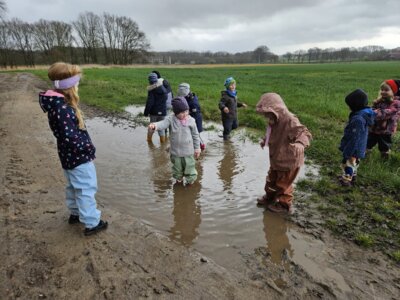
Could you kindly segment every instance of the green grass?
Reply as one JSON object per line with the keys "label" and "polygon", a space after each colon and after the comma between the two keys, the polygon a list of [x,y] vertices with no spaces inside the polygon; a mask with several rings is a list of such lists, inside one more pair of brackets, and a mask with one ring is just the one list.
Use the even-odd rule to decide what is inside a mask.
{"label": "green grass", "polygon": [[[255,113],[255,106],[262,94],[266,92],[277,92],[282,96],[290,110],[309,128],[313,135],[312,145],[307,151],[307,156],[322,167],[319,180],[301,182],[298,187],[315,193],[307,201],[315,201],[326,221],[326,226],[335,232],[353,240],[360,245],[379,248],[395,260],[399,262],[400,244],[400,139],[397,134],[394,138],[393,151],[389,161],[382,161],[376,149],[369,157],[360,163],[357,187],[351,188],[339,187],[336,182],[341,156],[338,147],[349,112],[343,98],[350,92],[358,87],[362,88],[368,93],[370,102],[377,96],[380,83],[385,79],[400,78],[400,62],[370,62],[359,63],[296,65],[249,66],[174,68],[166,68],[158,67],[163,77],[168,79],[175,92],[180,82],[188,82],[191,86],[191,90],[198,94],[205,119],[219,121],[220,117],[218,103],[225,78],[232,75],[236,78],[239,99],[249,105],[248,109],[239,109],[239,121],[241,125],[256,129],[251,131],[252,140],[262,135],[265,128],[265,120]],[[149,68],[85,68],[79,91],[82,101],[109,111],[121,111],[124,106],[132,104],[145,104],[146,96],[147,75],[153,69]],[[46,79],[46,71],[31,71]]]}

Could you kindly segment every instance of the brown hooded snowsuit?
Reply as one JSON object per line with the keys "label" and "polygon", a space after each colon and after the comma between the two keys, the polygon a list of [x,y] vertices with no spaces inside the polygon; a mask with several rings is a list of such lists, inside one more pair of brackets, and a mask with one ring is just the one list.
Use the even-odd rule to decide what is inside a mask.
{"label": "brown hooded snowsuit", "polygon": [[289,111],[280,96],[275,93],[267,93],[262,95],[256,107],[257,113],[262,114],[271,113],[275,116],[275,120],[274,124],[270,124],[271,129],[268,141],[270,164],[270,169],[267,176],[265,188],[266,195],[269,200],[278,202],[283,206],[290,210],[293,198],[293,183],[298,173],[300,168],[304,163],[304,149],[309,146],[311,138],[311,134],[306,127],[299,122],[298,118]]}

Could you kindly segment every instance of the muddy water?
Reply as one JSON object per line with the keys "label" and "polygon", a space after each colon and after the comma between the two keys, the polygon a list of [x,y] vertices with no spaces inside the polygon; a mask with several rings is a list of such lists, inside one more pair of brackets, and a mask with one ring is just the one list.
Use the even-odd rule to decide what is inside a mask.
{"label": "muddy water", "polygon": [[[277,264],[282,264],[282,253],[285,248],[290,257],[309,271],[332,282],[346,292],[347,287],[341,275],[332,270],[321,267],[322,258],[318,262],[318,256],[321,252],[322,242],[300,234],[294,225],[288,223],[281,217],[256,206],[255,199],[263,193],[264,182],[268,167],[268,150],[262,150],[258,145],[251,142],[240,132],[234,135],[231,142],[223,142],[216,131],[205,131],[200,135],[206,144],[206,150],[197,163],[198,181],[191,187],[175,186],[171,174],[168,150],[168,145],[160,145],[157,133],[153,137],[154,144],[150,145],[146,142],[147,129],[143,126],[131,127],[124,123],[117,125],[102,118],[94,118],[87,122],[93,140],[97,148],[97,164],[99,187],[98,200],[117,210],[135,216],[178,243],[190,246],[228,268],[235,269],[241,258],[240,253],[252,252],[254,248],[266,246],[271,253],[271,260]],[[299,179],[310,173],[315,173],[315,169],[305,166],[301,171]],[[139,112],[143,109],[131,107],[127,110],[134,114]]]}

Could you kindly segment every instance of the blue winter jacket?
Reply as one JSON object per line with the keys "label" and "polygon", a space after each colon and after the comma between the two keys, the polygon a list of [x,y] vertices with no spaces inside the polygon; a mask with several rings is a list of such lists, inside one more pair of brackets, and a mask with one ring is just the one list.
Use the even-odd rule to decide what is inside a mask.
{"label": "blue winter jacket", "polygon": [[95,159],[95,148],[87,131],[79,129],[78,122],[74,109],[65,102],[63,95],[52,90],[48,90],[47,92],[41,92],[39,95],[39,103],[44,112],[47,112],[49,125],[53,133],[57,140],[57,145],[59,158],[64,169],[72,169],[84,163],[91,161]]}
{"label": "blue winter jacket", "polygon": [[199,133],[203,131],[202,124],[202,117],[201,108],[199,103],[198,98],[194,93],[190,93],[184,98],[186,99],[189,106],[189,115],[195,119],[197,128]]}
{"label": "blue winter jacket", "polygon": [[166,88],[163,84],[162,80],[159,79],[157,83],[154,84],[147,87],[148,95],[146,104],[144,112],[144,116],[154,115],[157,116],[166,116],[167,112],[167,104],[168,92]]}
{"label": "blue winter jacket", "polygon": [[350,113],[348,122],[344,130],[344,136],[342,137],[339,149],[343,154],[343,158],[347,160],[352,157],[360,158],[364,158],[365,156],[368,134],[368,127],[372,126],[374,122],[375,118],[375,114],[371,108],[367,107],[358,111]]}

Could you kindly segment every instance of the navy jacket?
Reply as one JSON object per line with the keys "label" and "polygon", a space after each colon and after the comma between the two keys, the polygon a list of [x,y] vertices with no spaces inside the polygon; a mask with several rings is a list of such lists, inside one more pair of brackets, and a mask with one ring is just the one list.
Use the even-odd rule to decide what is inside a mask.
{"label": "navy jacket", "polygon": [[47,112],[49,125],[57,141],[58,154],[63,168],[66,169],[72,169],[84,163],[91,161],[95,159],[95,148],[87,131],[79,129],[78,122],[74,109],[65,102],[63,95],[52,90],[48,90],[47,92],[41,92],[39,95],[39,102],[44,112]]}
{"label": "navy jacket", "polygon": [[343,154],[343,158],[347,160],[351,157],[364,158],[365,156],[368,134],[368,127],[372,126],[375,118],[375,114],[371,108],[367,107],[358,111],[350,113],[349,120],[344,130],[344,136],[342,137],[339,149]]}
{"label": "navy jacket", "polygon": [[184,98],[186,99],[189,106],[189,115],[195,119],[197,128],[199,133],[203,131],[202,124],[202,117],[201,108],[199,103],[198,98],[194,93],[190,93]]}
{"label": "navy jacket", "polygon": [[160,79],[158,82],[154,84],[147,87],[148,93],[147,101],[144,112],[144,116],[154,115],[157,116],[166,116],[167,112],[167,104],[168,92]]}

